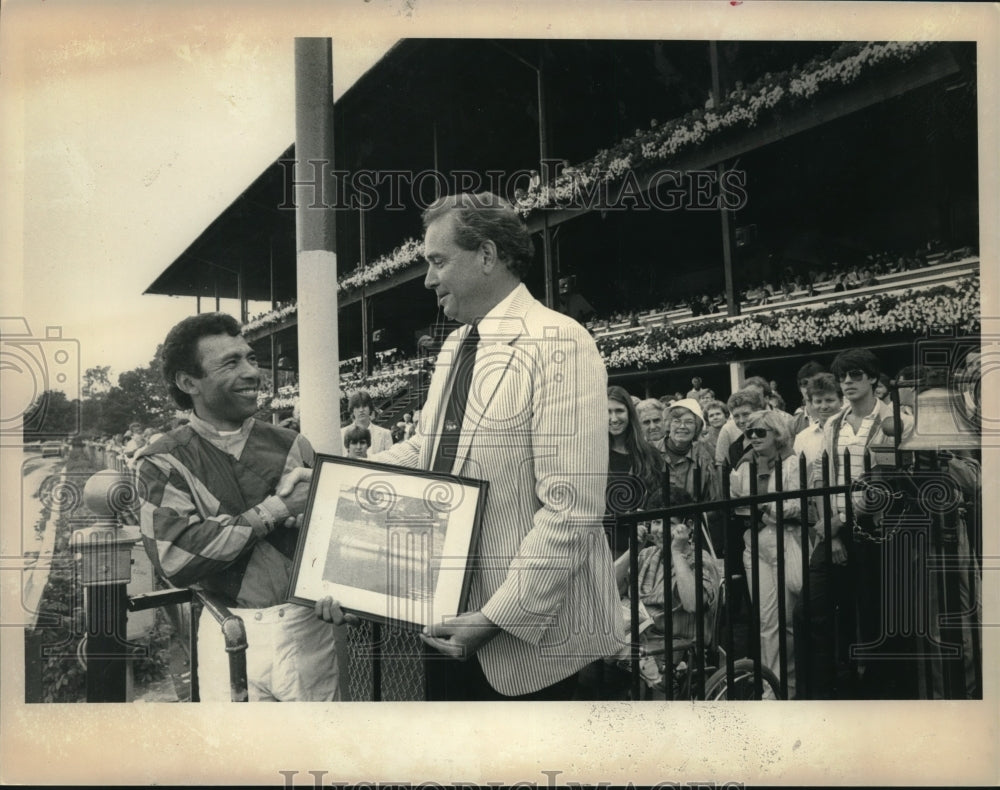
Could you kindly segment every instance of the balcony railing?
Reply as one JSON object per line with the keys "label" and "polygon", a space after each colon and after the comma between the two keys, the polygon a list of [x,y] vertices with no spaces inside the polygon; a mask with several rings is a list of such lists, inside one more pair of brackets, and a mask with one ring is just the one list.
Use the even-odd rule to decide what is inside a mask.
{"label": "balcony railing", "polygon": [[[941,264],[880,276],[876,285],[835,292],[833,281],[826,281],[815,286],[815,295],[809,295],[806,290],[795,291],[787,298],[782,295],[771,296],[765,304],[741,305],[741,317],[761,313],[769,313],[790,308],[822,305],[910,288],[915,289],[948,283],[958,278],[979,272],[980,261],[978,257],[970,257],[951,263]],[[636,315],[637,327],[628,319],[615,321],[595,320],[586,324],[596,338],[612,338],[663,325],[679,326],[709,319],[726,320],[730,318],[723,313],[693,316],[688,306],[666,310],[653,310],[641,311]]]}

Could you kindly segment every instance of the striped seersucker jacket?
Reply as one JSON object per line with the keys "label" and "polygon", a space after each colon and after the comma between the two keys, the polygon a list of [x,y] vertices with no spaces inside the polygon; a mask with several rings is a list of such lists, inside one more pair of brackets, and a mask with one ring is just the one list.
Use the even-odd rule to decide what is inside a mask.
{"label": "striped seersucker jacket", "polygon": [[[472,577],[468,611],[480,611],[503,630],[477,652],[485,675],[496,690],[507,695],[525,694],[553,684],[600,657],[617,653],[624,630],[611,560],[602,526],[608,457],[606,371],[592,338],[578,323],[541,305],[522,283],[479,323],[480,340],[468,402],[452,473],[490,481],[478,548],[479,561]],[[451,363],[470,328],[462,326],[443,343],[416,435],[371,459],[416,468],[431,469],[451,381]]]}

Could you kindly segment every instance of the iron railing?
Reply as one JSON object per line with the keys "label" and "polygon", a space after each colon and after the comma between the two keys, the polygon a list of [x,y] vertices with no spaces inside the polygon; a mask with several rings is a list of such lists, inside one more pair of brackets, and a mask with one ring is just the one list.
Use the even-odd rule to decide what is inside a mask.
{"label": "iron railing", "polygon": [[[775,474],[774,491],[757,491],[757,466],[751,462],[749,496],[731,497],[728,468],[694,471],[693,491],[701,491],[701,474],[721,472],[722,496],[720,500],[666,505],[654,510],[617,515],[617,523],[628,528],[631,622],[629,638],[632,699],[640,699],[638,589],[639,523],[663,519],[663,653],[667,668],[664,697],[673,698],[671,673],[674,644],[670,611],[672,598],[669,545],[670,517],[704,519],[707,513],[721,513],[724,592],[721,637],[706,633],[704,586],[706,553],[703,529],[694,529],[695,621],[691,696],[703,699],[706,691],[706,647],[722,647],[727,699],[736,696],[737,656],[745,650],[752,665],[752,697],[764,695],[760,624],[761,584],[758,562],[750,562],[748,575],[740,563],[747,531],[750,557],[759,557],[763,505],[775,502],[776,566],[779,698],[788,696],[788,671],[791,661],[785,638],[789,616],[783,592],[788,572],[784,549],[786,526],[792,527],[802,549],[799,631],[794,634],[798,649],[796,696],[813,698],[817,671],[832,679],[832,697],[857,696],[856,690],[843,684],[858,675],[862,665],[870,669],[888,660],[914,665],[921,696],[954,698],[982,695],[979,588],[981,583],[981,506],[968,519],[961,503],[951,508],[941,493],[949,454],[940,452],[902,453],[897,440],[893,464],[874,468],[866,451],[861,475],[855,478],[850,453],[845,453],[839,479],[826,452],[821,459],[818,486],[800,457],[798,488],[782,491],[782,474]],[[387,625],[368,623],[349,631],[348,693],[352,699],[407,700],[423,698],[422,651],[416,634]],[[246,637],[242,621],[201,591],[171,589],[132,597],[127,606],[131,612],[160,606],[193,608],[191,617],[174,616],[177,622],[189,624],[184,635],[191,664],[192,700],[198,700],[196,620],[201,609],[208,609],[226,635],[234,700],[246,700]],[[847,633],[834,628],[827,667],[813,660],[810,627],[816,615],[812,585],[831,568],[829,552],[810,561],[810,522],[824,524],[821,545],[831,546],[830,520],[838,495],[843,497],[845,539],[854,547],[845,570],[851,593],[842,600],[828,593],[821,602],[828,623],[837,623],[839,614],[856,621]],[[86,445],[93,461],[128,474],[121,455],[97,445]],[[802,518],[787,524],[783,504],[797,499]],[[739,612],[748,598],[742,624],[746,637],[737,638]],[[664,475],[663,492],[670,491],[669,471]],[[887,650],[886,645],[903,645],[908,652]],[[864,513],[856,514],[856,503],[863,504]],[[907,506],[894,512],[893,501]]]}
{"label": "iron railing", "polygon": [[[720,500],[671,505],[665,494],[665,507],[619,515],[615,521],[629,531],[631,698],[641,698],[638,567],[640,523],[663,520],[662,552],[664,616],[662,653],[667,660],[664,689],[666,700],[674,697],[670,675],[674,644],[671,616],[670,518],[693,518],[702,524],[707,513],[721,511],[724,525],[722,549],[727,612],[722,613],[727,698],[734,698],[736,655],[745,647],[753,664],[753,697],[763,697],[761,646],[761,595],[759,561],[749,563],[749,579],[738,561],[744,550],[743,527],[749,536],[749,556],[760,558],[761,507],[768,503],[782,503],[774,508],[775,523],[780,697],[788,697],[788,668],[795,657],[789,655],[785,636],[789,617],[784,592],[786,588],[785,527],[792,526],[802,548],[800,611],[804,629],[795,631],[798,652],[809,660],[797,662],[796,697],[813,697],[810,627],[814,613],[810,582],[823,567],[829,570],[833,497],[842,496],[847,534],[840,534],[854,546],[845,572],[851,588],[845,604],[856,611],[843,611],[835,595],[824,596],[828,623],[856,620],[850,634],[836,630],[828,675],[833,678],[833,697],[855,696],[852,688],[842,688],[844,676],[841,660],[846,648],[853,667],[880,662],[912,662],[922,694],[952,699],[980,695],[982,690],[978,592],[981,578],[980,519],[955,518],[964,507],[946,498],[946,472],[940,464],[950,453],[916,453],[904,466],[902,453],[896,451],[897,464],[873,468],[870,454],[865,452],[863,474],[854,478],[849,451],[842,458],[843,483],[833,483],[832,459],[824,452],[820,461],[821,477],[811,488],[805,457],[799,456],[799,487],[785,492],[779,465],[774,476],[774,491],[757,491],[757,463],[749,462],[750,495],[731,497],[729,466],[721,468],[723,496]],[[705,698],[706,650],[710,646],[705,629],[704,575],[705,543],[703,529],[692,530],[696,605],[692,696]],[[733,631],[742,596],[749,595],[745,645],[738,645]],[[810,566],[811,521],[823,525],[822,544],[828,551]],[[784,503],[798,499],[802,517],[789,524]],[[901,490],[902,477],[918,483],[920,490]],[[903,652],[884,650],[887,642],[903,643]],[[694,491],[700,490],[701,468],[694,468]],[[663,492],[670,491],[669,469],[664,475]],[[863,504],[863,514],[856,513],[856,500]],[[894,513],[891,502],[905,500]],[[749,512],[743,519],[736,513],[743,508]]]}

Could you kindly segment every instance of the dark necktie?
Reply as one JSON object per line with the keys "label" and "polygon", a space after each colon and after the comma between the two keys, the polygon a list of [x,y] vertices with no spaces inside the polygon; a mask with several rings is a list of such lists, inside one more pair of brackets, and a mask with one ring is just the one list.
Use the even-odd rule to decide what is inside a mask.
{"label": "dark necktie", "polygon": [[437,449],[432,469],[436,472],[450,473],[455,459],[470,388],[479,338],[478,328],[474,323],[469,332],[462,342],[452,372],[452,386],[446,407],[441,437]]}

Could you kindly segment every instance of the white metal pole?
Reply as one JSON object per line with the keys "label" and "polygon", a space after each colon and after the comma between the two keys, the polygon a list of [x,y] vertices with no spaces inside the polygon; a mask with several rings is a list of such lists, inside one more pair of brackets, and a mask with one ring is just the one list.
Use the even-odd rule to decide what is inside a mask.
{"label": "white metal pole", "polygon": [[334,185],[329,174],[333,167],[333,90],[332,39],[298,37],[295,43],[296,104],[296,149],[295,182],[297,255],[298,347],[301,430],[319,452],[341,455],[337,282],[335,239]]}

